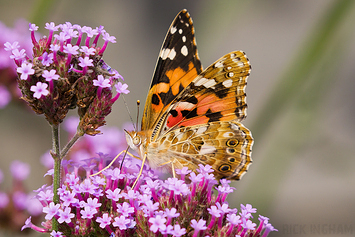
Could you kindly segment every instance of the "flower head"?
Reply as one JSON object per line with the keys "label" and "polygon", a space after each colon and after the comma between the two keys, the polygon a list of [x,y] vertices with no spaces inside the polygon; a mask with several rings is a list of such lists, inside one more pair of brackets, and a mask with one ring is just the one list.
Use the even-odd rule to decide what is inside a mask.
{"label": "flower head", "polygon": [[[106,65],[102,59],[103,48],[106,47],[108,42],[115,42],[114,37],[108,35],[106,31],[101,27],[94,29],[85,26],[73,25],[69,22],[62,24],[56,26],[54,22],[46,23],[45,28],[49,30],[49,35],[41,38],[38,41],[34,33],[39,28],[35,25],[30,23],[29,27],[31,39],[33,45],[32,52],[21,47],[18,41],[6,42],[4,51],[12,54],[8,56],[15,62],[17,74],[21,80],[18,81],[22,94],[22,99],[26,101],[37,114],[44,114],[50,124],[57,125],[63,121],[70,109],[77,108],[80,118],[79,129],[80,134],[96,135],[101,132],[97,129],[104,125],[106,116],[111,112],[111,108],[115,100],[112,95],[111,87],[118,82],[118,74],[116,70],[102,67],[102,65]],[[97,44],[99,37],[103,37],[105,41],[105,47],[99,47]],[[81,40],[86,34],[85,46],[80,46]],[[122,93],[128,93],[127,87],[123,87]],[[90,39],[95,36],[94,43],[90,44]]]}

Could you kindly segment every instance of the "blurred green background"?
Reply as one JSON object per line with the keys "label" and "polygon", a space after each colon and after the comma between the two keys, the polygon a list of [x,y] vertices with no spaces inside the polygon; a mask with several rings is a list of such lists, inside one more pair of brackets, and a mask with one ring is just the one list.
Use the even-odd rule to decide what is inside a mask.
{"label": "blurred green background", "polygon": [[[253,65],[247,88],[248,117],[244,123],[253,133],[255,140],[253,151],[253,164],[241,181],[231,184],[237,189],[228,199],[231,206],[239,208],[240,203],[249,203],[258,209],[258,214],[269,217],[271,224],[280,231],[269,236],[355,236],[355,122],[355,42],[355,0],[244,1],[182,0],[178,1],[150,0],[123,1],[113,0],[11,1],[0,0],[0,21],[11,27],[16,19],[23,18],[37,24],[43,34],[47,34],[44,24],[52,21],[57,24],[67,22],[94,27],[103,25],[110,34],[116,37],[117,44],[109,44],[104,56],[105,61],[123,76],[131,92],[125,98],[131,111],[135,114],[137,98],[144,102],[161,45],[169,25],[180,10],[186,8],[193,17],[199,54],[204,68],[228,52],[235,50],[244,50]],[[37,116],[13,104],[0,111],[0,168],[5,174],[4,182],[1,186],[3,190],[10,186],[9,164],[15,159],[31,163],[31,177],[26,183],[30,190],[36,189],[44,184],[43,176],[46,171],[39,162],[39,157],[51,147],[51,130],[42,116]],[[107,125],[119,127],[130,118],[121,100],[117,100],[112,113],[107,119]]]}

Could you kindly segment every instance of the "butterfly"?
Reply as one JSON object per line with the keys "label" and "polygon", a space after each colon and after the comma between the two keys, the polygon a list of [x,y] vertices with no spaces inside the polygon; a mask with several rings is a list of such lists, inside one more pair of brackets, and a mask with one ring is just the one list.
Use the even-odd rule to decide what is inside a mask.
{"label": "butterfly", "polygon": [[199,168],[199,164],[208,165],[212,167],[216,179],[224,179],[238,180],[244,175],[252,161],[251,156],[253,141],[251,133],[241,122],[246,116],[247,109],[245,88],[251,68],[249,61],[244,52],[236,51],[226,54],[203,71],[197,51],[193,22],[187,10],[182,10],[176,17],[169,28],[160,52],[145,104],[140,131],[125,131],[128,146],[138,153],[143,162],[147,162],[152,169],[160,168],[175,173],[175,169],[186,167],[193,171]]}

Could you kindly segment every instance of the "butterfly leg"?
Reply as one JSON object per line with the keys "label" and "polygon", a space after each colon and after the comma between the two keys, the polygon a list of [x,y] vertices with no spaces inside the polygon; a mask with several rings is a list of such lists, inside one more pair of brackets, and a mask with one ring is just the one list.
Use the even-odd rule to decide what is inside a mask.
{"label": "butterfly leg", "polygon": [[101,173],[105,170],[109,168],[118,158],[122,153],[124,153],[136,158],[137,157],[128,152],[128,149],[121,151],[110,163],[109,165],[108,165],[104,168],[98,172],[94,174],[90,175],[90,177],[95,176]]}
{"label": "butterfly leg", "polygon": [[176,174],[174,164],[174,162],[170,161],[166,162],[158,165],[160,166],[158,167],[166,165],[170,163],[171,163],[172,173],[174,178],[176,178]]}
{"label": "butterfly leg", "polygon": [[138,175],[137,176],[137,177],[133,185],[132,184],[132,188],[133,190],[138,181],[142,173],[145,161],[146,161],[147,154],[145,153],[144,157],[143,158],[140,170]]}

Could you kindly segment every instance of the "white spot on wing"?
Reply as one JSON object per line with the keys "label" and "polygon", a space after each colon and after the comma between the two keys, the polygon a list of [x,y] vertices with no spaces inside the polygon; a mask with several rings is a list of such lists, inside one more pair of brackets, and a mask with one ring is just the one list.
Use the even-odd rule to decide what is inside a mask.
{"label": "white spot on wing", "polygon": [[176,51],[173,49],[175,48],[171,49],[169,54],[168,56],[172,61],[174,59],[176,55]]}
{"label": "white spot on wing", "polygon": [[188,54],[188,50],[186,46],[184,45],[181,49],[181,53],[185,56],[189,55]]}
{"label": "white spot on wing", "polygon": [[206,88],[210,88],[216,85],[217,84],[215,80],[213,79],[209,79],[206,83],[203,84]]}
{"label": "white spot on wing", "polygon": [[174,34],[176,32],[177,28],[175,27],[171,27],[170,32],[172,34]]}
{"label": "white spot on wing", "polygon": [[239,126],[234,123],[231,123],[231,128],[234,130],[239,130]]}
{"label": "white spot on wing", "polygon": [[170,51],[171,50],[164,48],[166,49],[162,49],[160,55],[160,56],[164,61],[166,59],[168,54]]}
{"label": "white spot on wing", "polygon": [[226,132],[223,134],[223,138],[224,137],[228,138],[233,136],[235,134],[232,132]]}
{"label": "white spot on wing", "polygon": [[205,78],[201,78],[193,84],[196,86],[200,86],[204,84],[204,83],[208,81],[209,80]]}
{"label": "white spot on wing", "polygon": [[182,41],[185,42],[186,42],[186,36],[182,36]]}
{"label": "white spot on wing", "polygon": [[219,68],[222,67],[223,67],[223,61],[220,61],[216,63],[215,64],[214,66]]}
{"label": "white spot on wing", "polygon": [[168,58],[172,60],[175,58],[176,54],[176,52],[174,48],[172,49],[164,48],[166,49],[162,49],[160,54],[160,58],[161,56],[162,60],[166,60]]}
{"label": "white spot on wing", "polygon": [[213,79],[202,78],[200,79],[194,83],[196,87],[197,86],[201,86],[202,85],[206,87],[206,88],[210,88],[217,84],[215,80]]}
{"label": "white spot on wing", "polygon": [[207,127],[199,127],[196,132],[195,134],[198,135],[202,134],[207,131]]}
{"label": "white spot on wing", "polygon": [[189,110],[195,107],[196,106],[192,103],[188,102],[178,102],[174,108],[180,107],[178,108],[180,109]]}
{"label": "white spot on wing", "polygon": [[183,30],[181,29],[179,29],[179,34],[182,34]]}
{"label": "white spot on wing", "polygon": [[203,145],[200,150],[199,153],[199,155],[209,154],[215,152],[216,152],[216,148],[213,146],[207,145]]}
{"label": "white spot on wing", "polygon": [[227,79],[229,80],[226,80],[222,82],[223,86],[227,87],[228,88],[232,86],[232,81],[233,83],[232,79]]}

